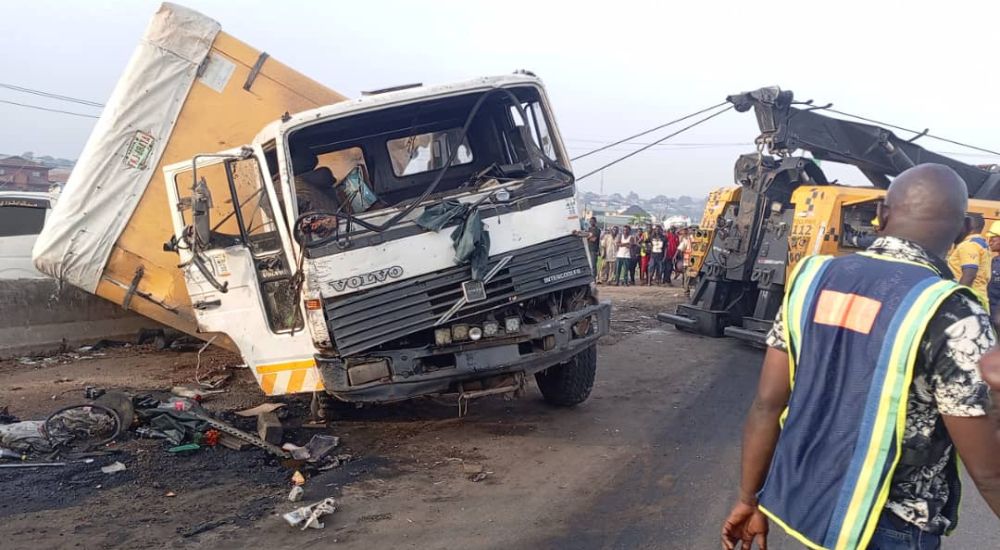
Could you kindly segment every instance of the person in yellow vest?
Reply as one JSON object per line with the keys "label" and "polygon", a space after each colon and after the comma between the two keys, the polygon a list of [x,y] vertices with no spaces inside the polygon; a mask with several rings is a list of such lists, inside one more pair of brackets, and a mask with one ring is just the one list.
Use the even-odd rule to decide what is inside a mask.
{"label": "person in yellow vest", "polygon": [[[769,524],[773,521],[808,548],[828,550],[937,550],[942,536],[957,528],[961,488],[959,457],[987,504],[1000,518],[1000,440],[989,414],[992,408],[990,389],[978,364],[997,341],[985,308],[971,288],[957,284],[943,258],[957,238],[968,234],[965,218],[968,200],[966,184],[957,173],[944,165],[924,164],[902,172],[892,183],[879,210],[880,236],[866,251],[839,257],[813,255],[800,261],[788,281],[784,301],[769,335],[757,393],[744,426],[739,499],[722,526],[722,548],[766,549]],[[1000,384],[999,351],[982,367],[991,384]]]}
{"label": "person in yellow vest", "polygon": [[966,218],[967,232],[951,253],[948,260],[949,266],[956,279],[960,284],[971,287],[976,294],[981,297],[984,303],[988,303],[988,285],[991,278],[992,255],[987,240],[982,234],[985,224],[983,217],[978,215],[971,215]]}

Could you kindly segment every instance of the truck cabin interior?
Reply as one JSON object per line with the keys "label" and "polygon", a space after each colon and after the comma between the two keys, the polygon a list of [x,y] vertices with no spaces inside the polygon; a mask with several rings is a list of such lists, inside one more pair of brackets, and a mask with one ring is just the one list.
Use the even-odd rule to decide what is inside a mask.
{"label": "truck cabin interior", "polygon": [[[486,182],[545,176],[569,183],[573,180],[565,168],[568,162],[559,156],[552,140],[550,119],[535,88],[526,86],[508,90],[520,103],[519,109],[507,92],[478,92],[408,104],[316,123],[293,132],[288,139],[299,216],[309,212],[357,215],[421,198],[441,175],[441,169],[449,166],[429,197],[438,197],[462,189],[472,189]],[[490,95],[479,103],[485,93]]]}

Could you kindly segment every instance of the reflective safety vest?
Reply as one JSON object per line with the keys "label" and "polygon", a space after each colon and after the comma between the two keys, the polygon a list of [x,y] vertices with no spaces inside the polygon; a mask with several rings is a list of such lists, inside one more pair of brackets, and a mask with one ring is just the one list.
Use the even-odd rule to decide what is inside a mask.
{"label": "reflective safety vest", "polygon": [[[967,288],[943,278],[929,266],[865,252],[842,257],[812,256],[800,262],[792,276],[784,301],[784,325],[792,387],[790,401],[781,418],[782,429],[765,483],[758,495],[761,510],[803,544],[813,549],[850,550],[866,549],[886,503],[894,471],[904,452],[901,447],[914,365],[926,327],[943,300],[958,291],[974,296]],[[960,486],[955,486],[947,512],[955,525]]]}

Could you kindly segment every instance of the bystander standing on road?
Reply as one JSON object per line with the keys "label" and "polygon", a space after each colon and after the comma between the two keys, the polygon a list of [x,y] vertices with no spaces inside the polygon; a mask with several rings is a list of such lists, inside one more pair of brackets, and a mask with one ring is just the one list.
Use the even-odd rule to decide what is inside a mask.
{"label": "bystander standing on road", "polygon": [[598,281],[600,283],[606,283],[610,282],[615,274],[616,266],[616,258],[618,247],[617,241],[619,230],[617,226],[605,230],[601,241],[603,262],[601,269],[601,275]]}
{"label": "bystander standing on road", "polygon": [[649,284],[649,266],[651,259],[650,255],[651,245],[650,240],[652,236],[652,231],[648,229],[643,232],[639,243],[640,249],[640,284]]}
{"label": "bystander standing on road", "polygon": [[689,228],[680,228],[678,231],[678,245],[674,260],[674,265],[675,277],[681,277],[682,283],[684,280],[684,273],[689,264],[691,255],[691,237]]}
{"label": "bystander standing on road", "polygon": [[631,241],[630,252],[629,272],[630,284],[634,285],[636,280],[636,271],[638,270],[640,261],[642,233],[641,229],[637,229],[633,232]]}
{"label": "bystander standing on road", "polygon": [[962,240],[958,243],[950,254],[948,262],[952,272],[959,283],[972,288],[979,296],[984,301],[988,300],[988,284],[991,278],[991,256],[989,246],[982,234],[985,223],[982,215],[968,215],[965,220],[966,230]]}
{"label": "bystander standing on road", "polygon": [[996,340],[987,312],[971,290],[952,281],[948,264],[942,258],[962,232],[968,200],[964,180],[944,165],[923,164],[903,172],[892,183],[878,212],[883,233],[866,252],[839,257],[814,256],[801,260],[790,279],[784,304],[769,335],[758,390],[744,427],[740,498],[722,527],[723,549],[765,547],[770,518],[808,547],[844,550],[938,550],[941,536],[956,528],[960,494],[959,457],[987,503],[1000,517],[1000,440],[988,415],[991,408],[989,390],[977,365]]}
{"label": "bystander standing on road", "polygon": [[616,263],[614,284],[617,286],[622,284],[628,287],[631,273],[632,284],[634,282],[634,272],[631,268],[631,254],[633,239],[630,226],[625,225],[622,230],[616,241],[617,246],[616,253]]}
{"label": "bystander standing on road", "polygon": [[665,236],[666,244],[664,252],[664,277],[667,285],[672,286],[672,282],[674,274],[675,257],[677,254],[679,243],[679,239],[676,226],[670,226]]}
{"label": "bystander standing on road", "polygon": [[662,284],[665,278],[664,263],[665,265],[664,253],[666,245],[666,241],[663,235],[663,228],[657,225],[653,230],[652,235],[649,240],[649,254],[650,260],[648,284]]}

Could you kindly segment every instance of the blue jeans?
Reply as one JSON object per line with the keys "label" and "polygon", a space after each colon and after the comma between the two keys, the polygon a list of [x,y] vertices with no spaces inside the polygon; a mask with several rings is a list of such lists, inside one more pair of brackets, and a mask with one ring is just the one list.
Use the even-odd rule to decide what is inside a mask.
{"label": "blue jeans", "polygon": [[885,510],[879,521],[872,539],[867,550],[938,550],[941,546],[941,537],[924,531],[895,517],[891,512]]}

